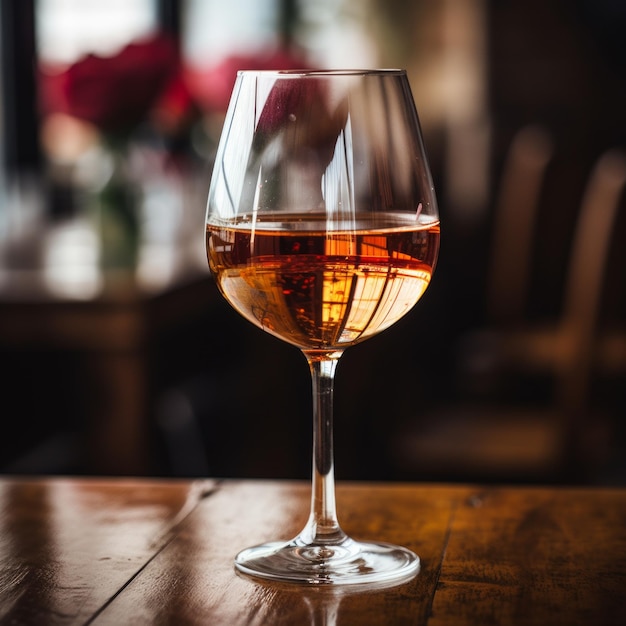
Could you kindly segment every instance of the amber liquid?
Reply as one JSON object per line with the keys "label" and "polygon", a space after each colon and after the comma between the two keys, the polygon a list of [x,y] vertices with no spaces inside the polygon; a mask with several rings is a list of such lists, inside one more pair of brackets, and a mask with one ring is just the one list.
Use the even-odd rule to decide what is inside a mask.
{"label": "amber liquid", "polygon": [[438,222],[423,223],[400,214],[391,214],[373,228],[370,221],[353,230],[326,232],[325,217],[281,216],[280,221],[255,223],[254,229],[244,218],[234,227],[207,226],[207,251],[210,268],[222,293],[229,303],[246,318],[264,330],[305,350],[325,350],[343,349],[383,330],[396,322],[416,304],[429,284],[438,253],[440,230]]}

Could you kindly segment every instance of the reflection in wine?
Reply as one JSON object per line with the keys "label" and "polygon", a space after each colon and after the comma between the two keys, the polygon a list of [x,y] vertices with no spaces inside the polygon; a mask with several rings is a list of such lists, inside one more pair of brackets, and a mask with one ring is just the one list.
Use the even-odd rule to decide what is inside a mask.
{"label": "reflection in wine", "polygon": [[[309,216],[283,218],[279,229],[265,230],[263,223],[252,229],[245,219],[240,227],[218,227],[209,225],[207,229],[207,249],[210,266],[223,295],[243,316],[263,329],[303,349],[342,349],[381,331],[394,323],[415,305],[430,282],[439,246],[439,223],[406,218],[399,213],[386,216],[386,223],[402,224],[387,227],[340,232],[322,231]],[[288,226],[297,221],[300,229],[296,231]]]}

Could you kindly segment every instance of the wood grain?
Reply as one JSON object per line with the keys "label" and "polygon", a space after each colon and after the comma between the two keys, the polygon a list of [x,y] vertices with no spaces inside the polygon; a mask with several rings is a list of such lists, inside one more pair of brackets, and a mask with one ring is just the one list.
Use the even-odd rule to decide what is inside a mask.
{"label": "wood grain", "polygon": [[390,588],[359,587],[340,589],[264,583],[236,573],[232,562],[239,549],[268,540],[293,538],[306,522],[309,506],[309,485],[301,482],[261,481],[207,481],[128,479],[0,479],[0,624],[31,625],[108,624],[246,625],[285,624],[462,626],[467,624],[528,625],[624,625],[626,618],[626,490],[613,490],[358,483],[337,486],[338,513],[344,529],[355,538],[388,541],[415,549],[423,561],[420,573],[410,581]]}
{"label": "wood grain", "polygon": [[212,483],[164,481],[153,483],[147,481],[70,479],[40,480],[0,480],[0,624],[28,624],[47,626],[84,623],[123,588],[170,539],[169,533],[176,523],[191,511],[203,492],[211,489]]}
{"label": "wood grain", "polygon": [[623,491],[599,490],[516,489],[508,488],[479,491],[463,502],[456,513],[429,625],[458,624],[608,624],[623,625],[626,621],[626,534],[619,529],[626,529],[626,496]]}

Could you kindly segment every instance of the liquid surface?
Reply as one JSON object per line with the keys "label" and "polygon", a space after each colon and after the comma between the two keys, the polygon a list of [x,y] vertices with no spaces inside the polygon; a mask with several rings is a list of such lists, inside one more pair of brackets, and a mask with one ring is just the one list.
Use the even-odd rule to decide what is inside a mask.
{"label": "liquid surface", "polygon": [[282,217],[280,222],[255,223],[254,229],[243,220],[236,227],[207,225],[207,251],[210,268],[224,297],[243,316],[264,330],[305,350],[328,350],[345,348],[385,329],[402,317],[417,303],[429,284],[438,253],[440,230],[438,222],[424,223],[398,215],[386,218],[383,224],[357,226],[357,230],[325,232],[325,221],[295,216]]}

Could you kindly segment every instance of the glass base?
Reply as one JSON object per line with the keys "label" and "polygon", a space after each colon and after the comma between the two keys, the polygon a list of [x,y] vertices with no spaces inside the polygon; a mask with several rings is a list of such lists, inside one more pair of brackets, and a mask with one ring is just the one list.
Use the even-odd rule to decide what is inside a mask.
{"label": "glass base", "polygon": [[273,542],[248,548],[239,553],[235,559],[235,565],[238,570],[246,574],[272,580],[311,584],[348,585],[367,583],[386,583],[395,582],[399,584],[407,581],[420,571],[420,558],[408,549],[386,543],[368,543],[358,542],[348,538],[337,544],[316,544],[310,545],[300,542],[297,538],[290,542]]}

